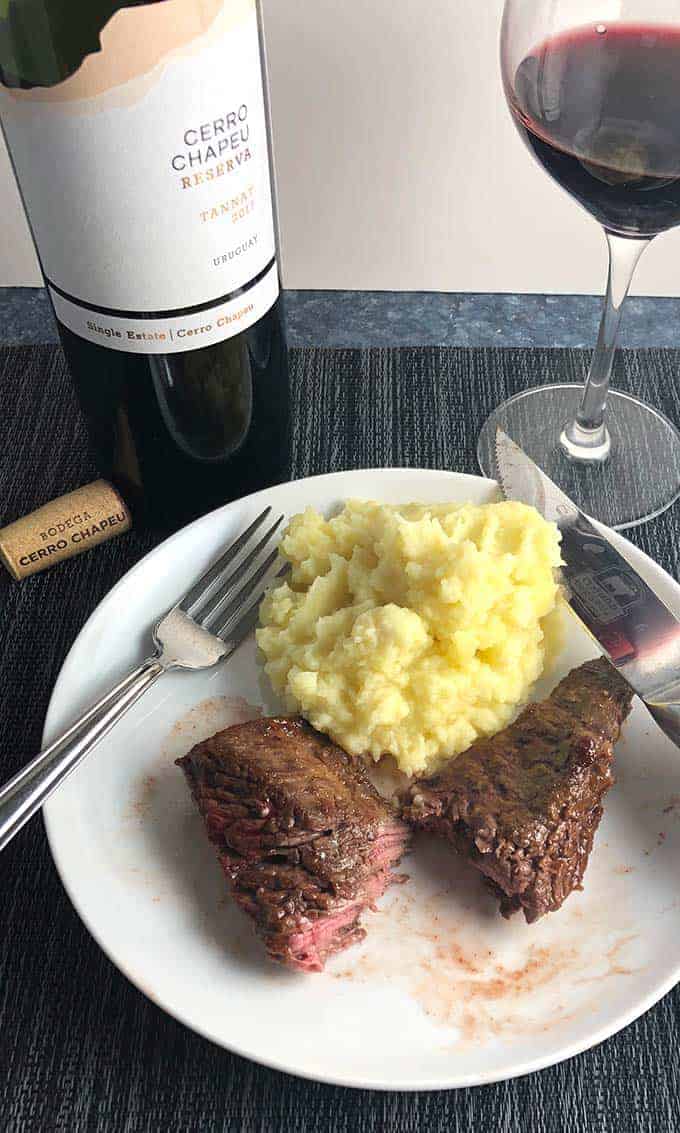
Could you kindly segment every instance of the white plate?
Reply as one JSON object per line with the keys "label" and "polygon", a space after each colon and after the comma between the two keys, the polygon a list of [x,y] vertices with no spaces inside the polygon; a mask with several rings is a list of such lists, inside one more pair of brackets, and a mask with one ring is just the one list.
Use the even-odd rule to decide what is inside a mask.
{"label": "white plate", "polygon": [[[408,860],[409,884],[392,889],[365,921],[369,934],[364,944],[333,959],[324,975],[294,975],[266,961],[246,919],[230,905],[216,859],[173,759],[197,741],[247,713],[247,704],[273,709],[258,679],[254,644],[246,643],[228,666],[203,674],[167,675],[73,775],[45,809],[51,851],[66,888],[85,925],[120,970],[152,1001],[205,1037],[258,1062],[310,1078],[351,1086],[398,1090],[448,1088],[486,1083],[533,1071],[573,1055],[610,1036],[649,1008],[680,979],[680,914],[677,863],[680,852],[680,757],[637,703],[617,752],[617,785],[610,795],[582,893],[574,894],[560,912],[529,928],[522,920],[503,921],[478,876],[433,841],[421,840]],[[226,507],[178,533],[136,565],[102,602],[83,630],[64,664],[50,704],[45,735],[50,739],[102,690],[140,660],[147,646],[147,629],[225,544],[266,502],[290,515],[310,505],[325,509],[353,495],[392,502],[466,500],[485,502],[495,497],[494,485],[479,478],[431,471],[374,470],[336,474],[288,484]],[[675,612],[680,613],[680,587],[622,536],[614,539]],[[557,676],[593,655],[593,646],[571,618]]]}

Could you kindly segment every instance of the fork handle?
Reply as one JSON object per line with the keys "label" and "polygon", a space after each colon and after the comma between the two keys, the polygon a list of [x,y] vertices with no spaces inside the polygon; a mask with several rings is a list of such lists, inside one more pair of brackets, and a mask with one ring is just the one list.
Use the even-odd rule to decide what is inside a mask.
{"label": "fork handle", "polygon": [[4,849],[14,836],[37,811],[84,758],[158,678],[166,669],[155,656],[147,660],[99,700],[56,740],[39,754],[0,789],[0,850]]}

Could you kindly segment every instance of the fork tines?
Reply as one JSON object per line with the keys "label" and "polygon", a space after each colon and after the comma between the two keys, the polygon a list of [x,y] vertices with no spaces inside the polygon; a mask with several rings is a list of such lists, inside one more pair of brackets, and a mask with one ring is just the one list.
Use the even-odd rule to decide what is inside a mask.
{"label": "fork tines", "polygon": [[[242,633],[244,619],[250,615],[254,625],[257,619],[257,610],[265,589],[267,577],[278,558],[278,549],[272,549],[272,539],[285,518],[281,514],[253,544],[253,540],[271,513],[271,507],[267,507],[229,547],[188,592],[180,604],[180,608],[205,630],[221,637],[238,627]],[[277,573],[281,577],[288,571],[284,568]],[[278,575],[272,575],[270,581]]]}

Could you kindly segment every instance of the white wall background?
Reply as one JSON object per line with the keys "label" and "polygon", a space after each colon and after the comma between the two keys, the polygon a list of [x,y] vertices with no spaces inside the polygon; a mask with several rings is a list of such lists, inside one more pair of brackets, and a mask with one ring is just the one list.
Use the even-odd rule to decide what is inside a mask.
{"label": "white wall background", "polygon": [[[503,101],[498,70],[498,37],[502,0],[263,0],[271,77],[285,285],[292,288],[318,288],[457,291],[598,292],[604,287],[605,245],[596,225],[536,167],[514,131]],[[4,148],[0,152],[0,285],[36,285],[40,277]],[[641,263],[634,290],[641,294],[680,295],[680,230],[658,239]]]}

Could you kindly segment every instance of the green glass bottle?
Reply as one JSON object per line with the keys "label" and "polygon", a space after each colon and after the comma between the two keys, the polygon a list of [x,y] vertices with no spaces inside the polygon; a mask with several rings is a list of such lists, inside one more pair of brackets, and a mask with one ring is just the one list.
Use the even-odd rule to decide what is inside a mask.
{"label": "green glass bottle", "polygon": [[136,513],[154,526],[172,528],[231,499],[285,478],[288,467],[289,386],[280,296],[257,0],[0,0],[0,117],[81,407],[87,418],[100,473],[117,484]]}

